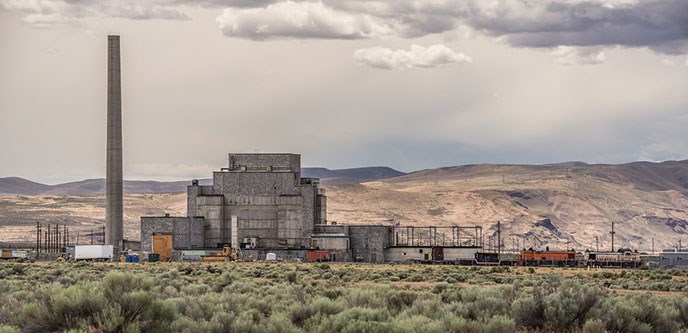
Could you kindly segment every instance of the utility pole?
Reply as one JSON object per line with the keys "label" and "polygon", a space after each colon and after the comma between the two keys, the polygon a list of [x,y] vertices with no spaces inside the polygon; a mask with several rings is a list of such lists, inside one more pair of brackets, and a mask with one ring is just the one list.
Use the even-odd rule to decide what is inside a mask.
{"label": "utility pole", "polygon": [[611,227],[611,232],[610,230],[611,238],[611,251],[614,252],[614,237],[615,233],[614,228],[614,222],[612,222]]}
{"label": "utility pole", "polygon": [[594,237],[596,238],[596,252],[599,252],[599,238],[598,236]]}
{"label": "utility pole", "polygon": [[652,253],[654,256],[655,252],[655,245],[654,241],[655,241],[654,237],[652,237]]}
{"label": "utility pole", "polygon": [[497,226],[497,244],[498,260],[500,259],[501,255],[501,223],[502,222],[498,221]]}
{"label": "utility pole", "polygon": [[36,260],[38,261],[40,258],[40,249],[41,237],[41,233],[40,222],[37,222],[36,226],[37,226],[36,245]]}

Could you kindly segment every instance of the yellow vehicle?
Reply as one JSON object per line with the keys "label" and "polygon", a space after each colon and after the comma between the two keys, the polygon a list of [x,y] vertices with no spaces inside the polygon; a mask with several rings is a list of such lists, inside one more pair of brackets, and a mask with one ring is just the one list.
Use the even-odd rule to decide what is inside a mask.
{"label": "yellow vehicle", "polygon": [[224,247],[222,251],[216,253],[212,253],[209,255],[201,256],[201,261],[206,262],[215,262],[238,261],[238,255],[229,247]]}

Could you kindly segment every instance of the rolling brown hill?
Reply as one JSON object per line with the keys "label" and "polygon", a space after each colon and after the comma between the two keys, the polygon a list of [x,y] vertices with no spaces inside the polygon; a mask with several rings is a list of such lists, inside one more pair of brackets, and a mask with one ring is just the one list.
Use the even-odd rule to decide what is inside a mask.
{"label": "rolling brown hill", "polygon": [[[502,222],[503,247],[528,246],[558,248],[596,248],[596,237],[601,249],[609,249],[611,222],[615,222],[615,245],[651,251],[653,237],[656,250],[675,246],[681,239],[683,244],[688,244],[688,161],[656,163],[634,163],[619,165],[589,165],[581,162],[534,166],[526,165],[472,165],[424,170],[396,177],[360,183],[333,184],[324,186],[328,199],[328,219],[344,223],[375,223],[423,226],[481,225],[488,237],[495,232],[497,220]],[[66,222],[76,228],[87,230],[102,223],[104,212],[102,196],[46,195],[40,196],[0,196],[0,225],[3,231],[0,241],[30,239],[36,221]],[[138,220],[140,215],[185,214],[185,193],[168,193],[164,194],[129,194],[125,196],[125,237],[135,240],[138,236]]]}

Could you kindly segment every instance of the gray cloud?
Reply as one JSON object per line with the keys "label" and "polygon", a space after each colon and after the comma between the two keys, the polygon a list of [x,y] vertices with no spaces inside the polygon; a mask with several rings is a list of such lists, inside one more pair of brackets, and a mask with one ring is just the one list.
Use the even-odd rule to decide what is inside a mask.
{"label": "gray cloud", "polygon": [[[325,0],[302,6],[307,7],[316,6],[325,10],[355,17],[365,16],[378,25],[391,29],[390,34],[405,38],[420,37],[430,34],[454,31],[462,25],[486,35],[500,38],[510,45],[517,47],[554,48],[560,46],[647,47],[659,53],[672,54],[683,54],[688,52],[688,0],[649,0],[641,1],[619,0],[564,0],[542,1],[514,0],[474,1],[460,2],[445,0],[419,2],[415,1],[370,1],[348,0]],[[320,35],[304,34],[303,30],[275,29],[275,33],[267,32],[261,34],[262,39],[267,39],[271,36],[302,38],[343,38],[338,34],[326,34]],[[263,9],[252,13],[252,20],[259,20],[269,28],[276,12]],[[248,30],[257,26],[239,21],[225,20],[225,24],[232,23],[240,28]],[[347,38],[379,37],[372,31],[364,34],[346,35]],[[359,22],[351,19],[349,29],[356,30]],[[337,20],[337,16],[332,15],[320,18]],[[254,39],[255,35],[249,34],[245,37]],[[283,13],[289,13],[285,5]],[[339,21],[331,24],[347,23]],[[274,22],[282,26],[284,22]]]}
{"label": "gray cloud", "polygon": [[146,2],[130,0],[38,0],[34,1],[16,0],[0,0],[0,5],[6,9],[24,12],[26,22],[37,25],[68,24],[84,17],[99,16],[139,19],[189,19],[184,10],[192,7],[225,8],[217,19],[224,34],[231,37],[261,40],[293,38],[344,39],[374,38],[388,36],[415,38],[437,33],[455,32],[460,27],[466,27],[481,34],[498,38],[513,47],[544,48],[556,48],[560,46],[597,47],[647,47],[659,53],[675,55],[688,53],[688,0],[559,0],[542,1],[522,0],[472,0],[459,2],[451,0],[417,1],[349,0],[294,1],[268,0],[156,0]]}
{"label": "gray cloud", "polygon": [[410,50],[394,50],[382,47],[376,47],[359,49],[354,52],[354,58],[358,63],[372,67],[384,69],[402,69],[425,68],[430,68],[453,63],[460,63],[471,62],[471,58],[462,53],[456,53],[448,47],[442,44],[438,44],[427,47],[417,45],[412,45]]}
{"label": "gray cloud", "polygon": [[24,21],[29,24],[39,27],[47,27],[61,25],[81,25],[80,20],[89,17],[109,17],[141,20],[150,19],[185,20],[190,19],[186,14],[163,3],[137,1],[133,0],[114,0],[106,1],[84,0],[43,0],[35,1],[13,0],[0,0],[0,6],[7,10],[19,11],[25,14]]}

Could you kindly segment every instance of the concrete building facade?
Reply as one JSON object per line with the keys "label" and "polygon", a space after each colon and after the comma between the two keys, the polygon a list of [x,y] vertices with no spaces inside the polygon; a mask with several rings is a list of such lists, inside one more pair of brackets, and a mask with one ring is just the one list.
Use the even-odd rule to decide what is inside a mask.
{"label": "concrete building facade", "polygon": [[[187,218],[195,231],[200,222],[203,232],[203,241],[200,247],[213,248],[230,245],[234,248],[244,248],[305,249],[311,247],[311,236],[315,225],[326,223],[326,197],[320,189],[318,179],[300,177],[300,154],[291,154],[238,153],[229,155],[228,167],[213,173],[213,185],[204,186],[195,181],[187,188]],[[165,229],[165,219],[181,219],[172,217],[154,218],[142,217],[141,222],[143,250],[149,250],[149,241],[144,239],[153,233],[158,227]]]}

